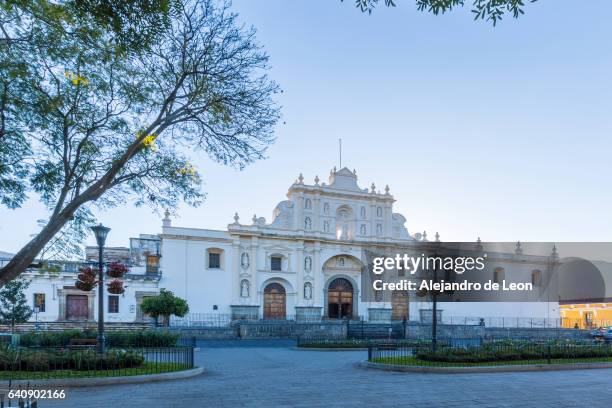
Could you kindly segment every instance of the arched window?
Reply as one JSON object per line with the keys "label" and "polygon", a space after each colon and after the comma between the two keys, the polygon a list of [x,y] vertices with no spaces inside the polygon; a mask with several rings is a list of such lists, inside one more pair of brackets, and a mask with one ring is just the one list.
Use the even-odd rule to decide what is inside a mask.
{"label": "arched window", "polygon": [[542,282],[542,273],[541,271],[536,269],[537,270],[533,270],[531,276],[531,281],[534,287],[536,287],[541,286]]}
{"label": "arched window", "polygon": [[377,207],[377,217],[381,217],[383,216],[383,212],[382,207]]}
{"label": "arched window", "polygon": [[376,229],[377,235],[381,235],[383,231],[382,224],[377,224]]}
{"label": "arched window", "polygon": [[493,278],[494,283],[496,283],[501,284],[505,279],[505,269],[501,267],[498,267],[494,269]]}
{"label": "arched window", "polygon": [[330,208],[329,203],[325,202],[323,208],[324,214],[329,214],[330,210]]}
{"label": "arched window", "polygon": [[329,232],[329,221],[324,221],[323,224],[323,228],[324,232]]}
{"label": "arched window", "polygon": [[311,199],[309,199],[307,198],[304,203],[304,208],[306,209],[310,209],[312,208],[312,204]]}
{"label": "arched window", "polygon": [[304,226],[305,230],[311,230],[312,226],[312,222],[310,217],[306,217],[304,222]]}
{"label": "arched window", "polygon": [[360,210],[361,219],[362,218],[366,218],[366,207],[362,206]]}

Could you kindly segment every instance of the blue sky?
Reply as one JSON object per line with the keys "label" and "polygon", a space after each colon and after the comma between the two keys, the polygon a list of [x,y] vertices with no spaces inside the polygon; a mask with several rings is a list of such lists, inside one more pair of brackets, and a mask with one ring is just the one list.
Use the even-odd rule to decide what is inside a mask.
{"label": "blue sky", "polygon": [[[468,7],[443,16],[434,16],[416,11],[413,0],[399,0],[397,9],[378,8],[370,17],[353,8],[353,1],[313,0],[236,0],[233,5],[241,20],[258,28],[258,38],[271,56],[271,76],[282,86],[283,123],[276,128],[277,142],[268,150],[268,159],[250,166],[241,172],[213,163],[201,153],[196,161],[202,173],[208,198],[200,208],[179,207],[175,225],[224,230],[236,211],[246,223],[255,214],[268,218],[300,171],[310,184],[316,174],[325,181],[330,169],[338,163],[338,137],[343,139],[343,164],[356,169],[361,187],[389,184],[396,199],[395,210],[405,215],[409,231],[439,231],[445,241],[475,240],[477,235],[488,241],[612,241],[612,114],[612,25],[608,22],[612,9],[611,1],[542,0],[526,6],[526,15],[518,20],[506,19],[496,27],[472,20]],[[146,208],[128,206],[99,213],[99,219],[112,228],[107,242],[111,245],[127,245],[129,236],[160,231],[161,217]],[[36,220],[45,217],[44,208],[34,199],[17,212],[0,209],[0,250],[16,251],[37,231]]]}

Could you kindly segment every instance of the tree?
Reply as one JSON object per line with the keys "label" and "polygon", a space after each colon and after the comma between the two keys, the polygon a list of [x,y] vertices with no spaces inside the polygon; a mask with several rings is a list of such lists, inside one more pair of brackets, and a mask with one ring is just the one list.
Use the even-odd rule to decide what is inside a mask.
{"label": "tree", "polygon": [[168,327],[170,316],[174,315],[179,317],[183,317],[188,313],[189,309],[187,302],[183,299],[175,296],[172,292],[161,288],[159,296],[150,297],[144,298],[140,306],[142,311],[155,319],[156,325],[160,316],[164,318],[164,324]]}
{"label": "tree", "polygon": [[21,278],[18,278],[7,283],[4,287],[0,288],[0,322],[3,324],[11,324],[11,331],[14,332],[16,324],[27,322],[33,313],[32,309],[28,306],[24,290],[28,288],[31,282]]}
{"label": "tree", "polygon": [[[49,210],[49,217],[41,230],[0,271],[0,286],[20,274],[53,239],[61,231],[70,231],[83,237],[92,217],[91,209],[113,207],[133,198],[137,205],[147,204],[155,209],[174,208],[180,200],[197,206],[205,196],[200,190],[200,175],[189,159],[193,151],[203,151],[213,160],[240,168],[264,156],[267,146],[273,142],[272,132],[279,116],[279,108],[273,98],[279,87],[267,77],[268,57],[256,40],[254,29],[239,25],[227,2],[220,4],[213,0],[184,0],[169,25],[150,46],[126,50],[110,40],[115,36],[112,32],[89,35],[64,35],[35,20],[28,41],[23,43],[20,51],[10,47],[0,48],[0,68],[14,97],[7,99],[6,118],[30,151],[21,161],[29,176],[26,187],[37,194]],[[86,31],[92,26],[77,22],[73,29]]]}
{"label": "tree", "polygon": [[[525,13],[523,9],[526,2],[534,3],[538,0],[471,0],[472,4],[472,11],[475,20],[482,19],[489,21],[494,25],[503,18],[504,14],[509,13],[516,18]],[[463,7],[467,0],[416,0],[416,6],[419,11],[424,11],[433,13],[434,15],[443,14],[450,11],[456,7]],[[371,13],[378,4],[383,2],[383,0],[355,0],[356,6],[363,12]],[[384,4],[389,7],[395,7],[396,0],[384,0]]]}

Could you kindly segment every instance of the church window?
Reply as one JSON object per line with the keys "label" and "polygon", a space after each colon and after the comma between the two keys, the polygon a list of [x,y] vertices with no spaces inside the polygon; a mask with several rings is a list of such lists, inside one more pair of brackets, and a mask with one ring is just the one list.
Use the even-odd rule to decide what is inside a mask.
{"label": "church window", "polygon": [[329,203],[325,202],[327,203],[324,203],[324,208],[323,206],[324,214],[329,214],[330,210],[330,208]]}
{"label": "church window", "polygon": [[532,272],[531,279],[533,286],[536,287],[541,286],[542,280],[542,274],[540,270],[533,270]]}
{"label": "church window", "polygon": [[361,218],[366,218],[366,209],[363,205],[360,210]]}
{"label": "church window", "polygon": [[324,232],[329,232],[329,221],[324,221],[323,224],[323,228]]}
{"label": "church window", "polygon": [[207,265],[206,264],[207,269],[223,269],[223,257],[222,259],[223,250],[216,248],[209,248],[207,251],[206,261]]}
{"label": "church window", "polygon": [[383,213],[382,207],[377,207],[377,217],[382,217]]}
{"label": "church window", "polygon": [[376,231],[378,235],[381,235],[383,230],[382,225],[383,224],[377,224],[376,227]]}
{"label": "church window", "polygon": [[496,283],[501,284],[505,279],[505,269],[501,267],[495,268],[493,278],[494,283]]}
{"label": "church window", "polygon": [[282,269],[282,257],[278,256],[272,256],[270,260],[271,266],[271,270],[274,271],[281,271]]}
{"label": "church window", "polygon": [[306,199],[304,204],[304,208],[306,209],[310,209],[312,208],[312,204],[311,199]]}

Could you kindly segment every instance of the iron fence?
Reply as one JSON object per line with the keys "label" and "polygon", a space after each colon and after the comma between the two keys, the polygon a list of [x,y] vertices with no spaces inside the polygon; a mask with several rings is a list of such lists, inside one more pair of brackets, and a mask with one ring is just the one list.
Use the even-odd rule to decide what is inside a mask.
{"label": "iron fence", "polygon": [[169,347],[112,348],[103,354],[98,354],[91,348],[82,349],[62,348],[7,348],[0,350],[0,380],[20,380],[62,378],[76,378],[126,376],[151,374],[183,370],[194,368],[194,348],[190,346]]}
{"label": "iron fence", "polygon": [[[13,386],[12,381],[10,380],[6,383],[0,383],[0,408],[10,407],[31,408],[36,408],[39,406],[38,399],[41,398],[41,390],[32,388],[31,387],[29,382],[25,385],[21,385]],[[54,396],[51,390],[51,396],[56,398],[61,397],[58,390]]]}
{"label": "iron fence", "polygon": [[[378,363],[394,365],[449,367],[470,366],[555,364],[571,364],[601,362],[612,362],[612,344],[601,342],[576,342],[544,341],[540,342],[510,341],[500,341],[488,342],[475,345],[467,339],[440,339],[434,347],[430,341],[422,344],[408,345],[392,342],[368,345],[368,361]],[[482,340],[474,338],[474,343]]]}

